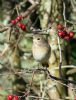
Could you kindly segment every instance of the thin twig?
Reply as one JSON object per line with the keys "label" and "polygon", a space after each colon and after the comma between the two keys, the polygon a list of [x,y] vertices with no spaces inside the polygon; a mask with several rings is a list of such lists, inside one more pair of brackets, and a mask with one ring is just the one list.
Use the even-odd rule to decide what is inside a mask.
{"label": "thin twig", "polygon": [[72,90],[76,90],[76,88],[71,87],[68,85],[59,81],[55,80],[54,81],[58,83],[71,89]]}
{"label": "thin twig", "polygon": [[58,43],[60,55],[60,64],[62,61],[62,55],[61,51],[60,40],[58,36]]}
{"label": "thin twig", "polygon": [[[64,0],[63,1],[63,15],[65,21],[66,20],[66,16],[65,14],[66,14],[65,10],[66,11],[65,3]],[[65,22],[65,28],[67,23],[66,22],[66,21]]]}
{"label": "thin twig", "polygon": [[22,13],[21,14],[23,18],[24,18],[31,14],[35,9],[36,8],[38,8],[36,7],[40,4],[36,3],[34,4],[30,7],[28,8],[26,12]]}
{"label": "thin twig", "polygon": [[74,25],[76,25],[76,23],[72,21],[66,20],[64,20],[64,21]]}
{"label": "thin twig", "polygon": [[[30,95],[32,96],[28,96],[29,98],[40,99],[49,100],[49,98],[43,97],[45,98],[42,97],[34,96]],[[51,98],[51,100],[52,100],[52,99]]]}
{"label": "thin twig", "polygon": [[[72,65],[66,65],[61,67],[62,69],[67,68],[71,68],[76,69],[76,66]],[[59,70],[59,67],[53,67],[55,68],[51,68],[51,70]]]}
{"label": "thin twig", "polygon": [[10,28],[8,27],[2,27],[4,28],[0,28],[0,33],[5,31]]}
{"label": "thin twig", "polygon": [[60,77],[62,77],[62,73],[61,69],[62,71],[61,65],[62,67],[62,56],[60,43],[59,36],[58,39],[58,43],[59,49],[60,55],[59,53],[60,57],[60,61],[59,66],[59,71]]}
{"label": "thin twig", "polygon": [[31,4],[35,4],[36,3],[32,0],[28,0]]}

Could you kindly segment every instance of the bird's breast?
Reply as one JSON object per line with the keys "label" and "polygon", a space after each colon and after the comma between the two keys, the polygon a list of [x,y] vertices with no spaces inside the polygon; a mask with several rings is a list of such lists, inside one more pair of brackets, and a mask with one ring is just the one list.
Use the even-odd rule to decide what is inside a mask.
{"label": "bird's breast", "polygon": [[33,46],[32,50],[34,59],[41,62],[42,61],[46,61],[48,56],[49,48],[41,46]]}

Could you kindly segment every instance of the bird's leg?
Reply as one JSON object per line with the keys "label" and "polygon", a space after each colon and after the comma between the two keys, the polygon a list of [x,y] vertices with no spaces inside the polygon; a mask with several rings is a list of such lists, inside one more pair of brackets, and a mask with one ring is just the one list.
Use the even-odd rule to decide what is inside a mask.
{"label": "bird's leg", "polygon": [[42,63],[42,65],[43,67],[48,68],[49,67],[48,63]]}

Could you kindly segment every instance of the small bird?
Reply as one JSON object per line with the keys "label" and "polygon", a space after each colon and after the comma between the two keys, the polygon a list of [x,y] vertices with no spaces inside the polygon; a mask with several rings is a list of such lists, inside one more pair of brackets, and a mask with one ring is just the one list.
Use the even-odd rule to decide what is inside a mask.
{"label": "small bird", "polygon": [[50,56],[51,50],[51,48],[48,42],[42,35],[36,34],[33,36],[33,41],[32,50],[33,56],[35,60],[43,64],[47,63]]}

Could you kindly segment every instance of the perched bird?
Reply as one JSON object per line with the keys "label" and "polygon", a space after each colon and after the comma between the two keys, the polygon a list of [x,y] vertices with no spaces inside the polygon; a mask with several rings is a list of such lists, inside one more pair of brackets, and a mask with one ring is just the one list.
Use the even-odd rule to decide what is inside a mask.
{"label": "perched bird", "polygon": [[51,50],[51,48],[48,42],[42,35],[37,34],[33,36],[33,40],[32,51],[34,59],[39,62],[43,64],[47,63],[50,56]]}

